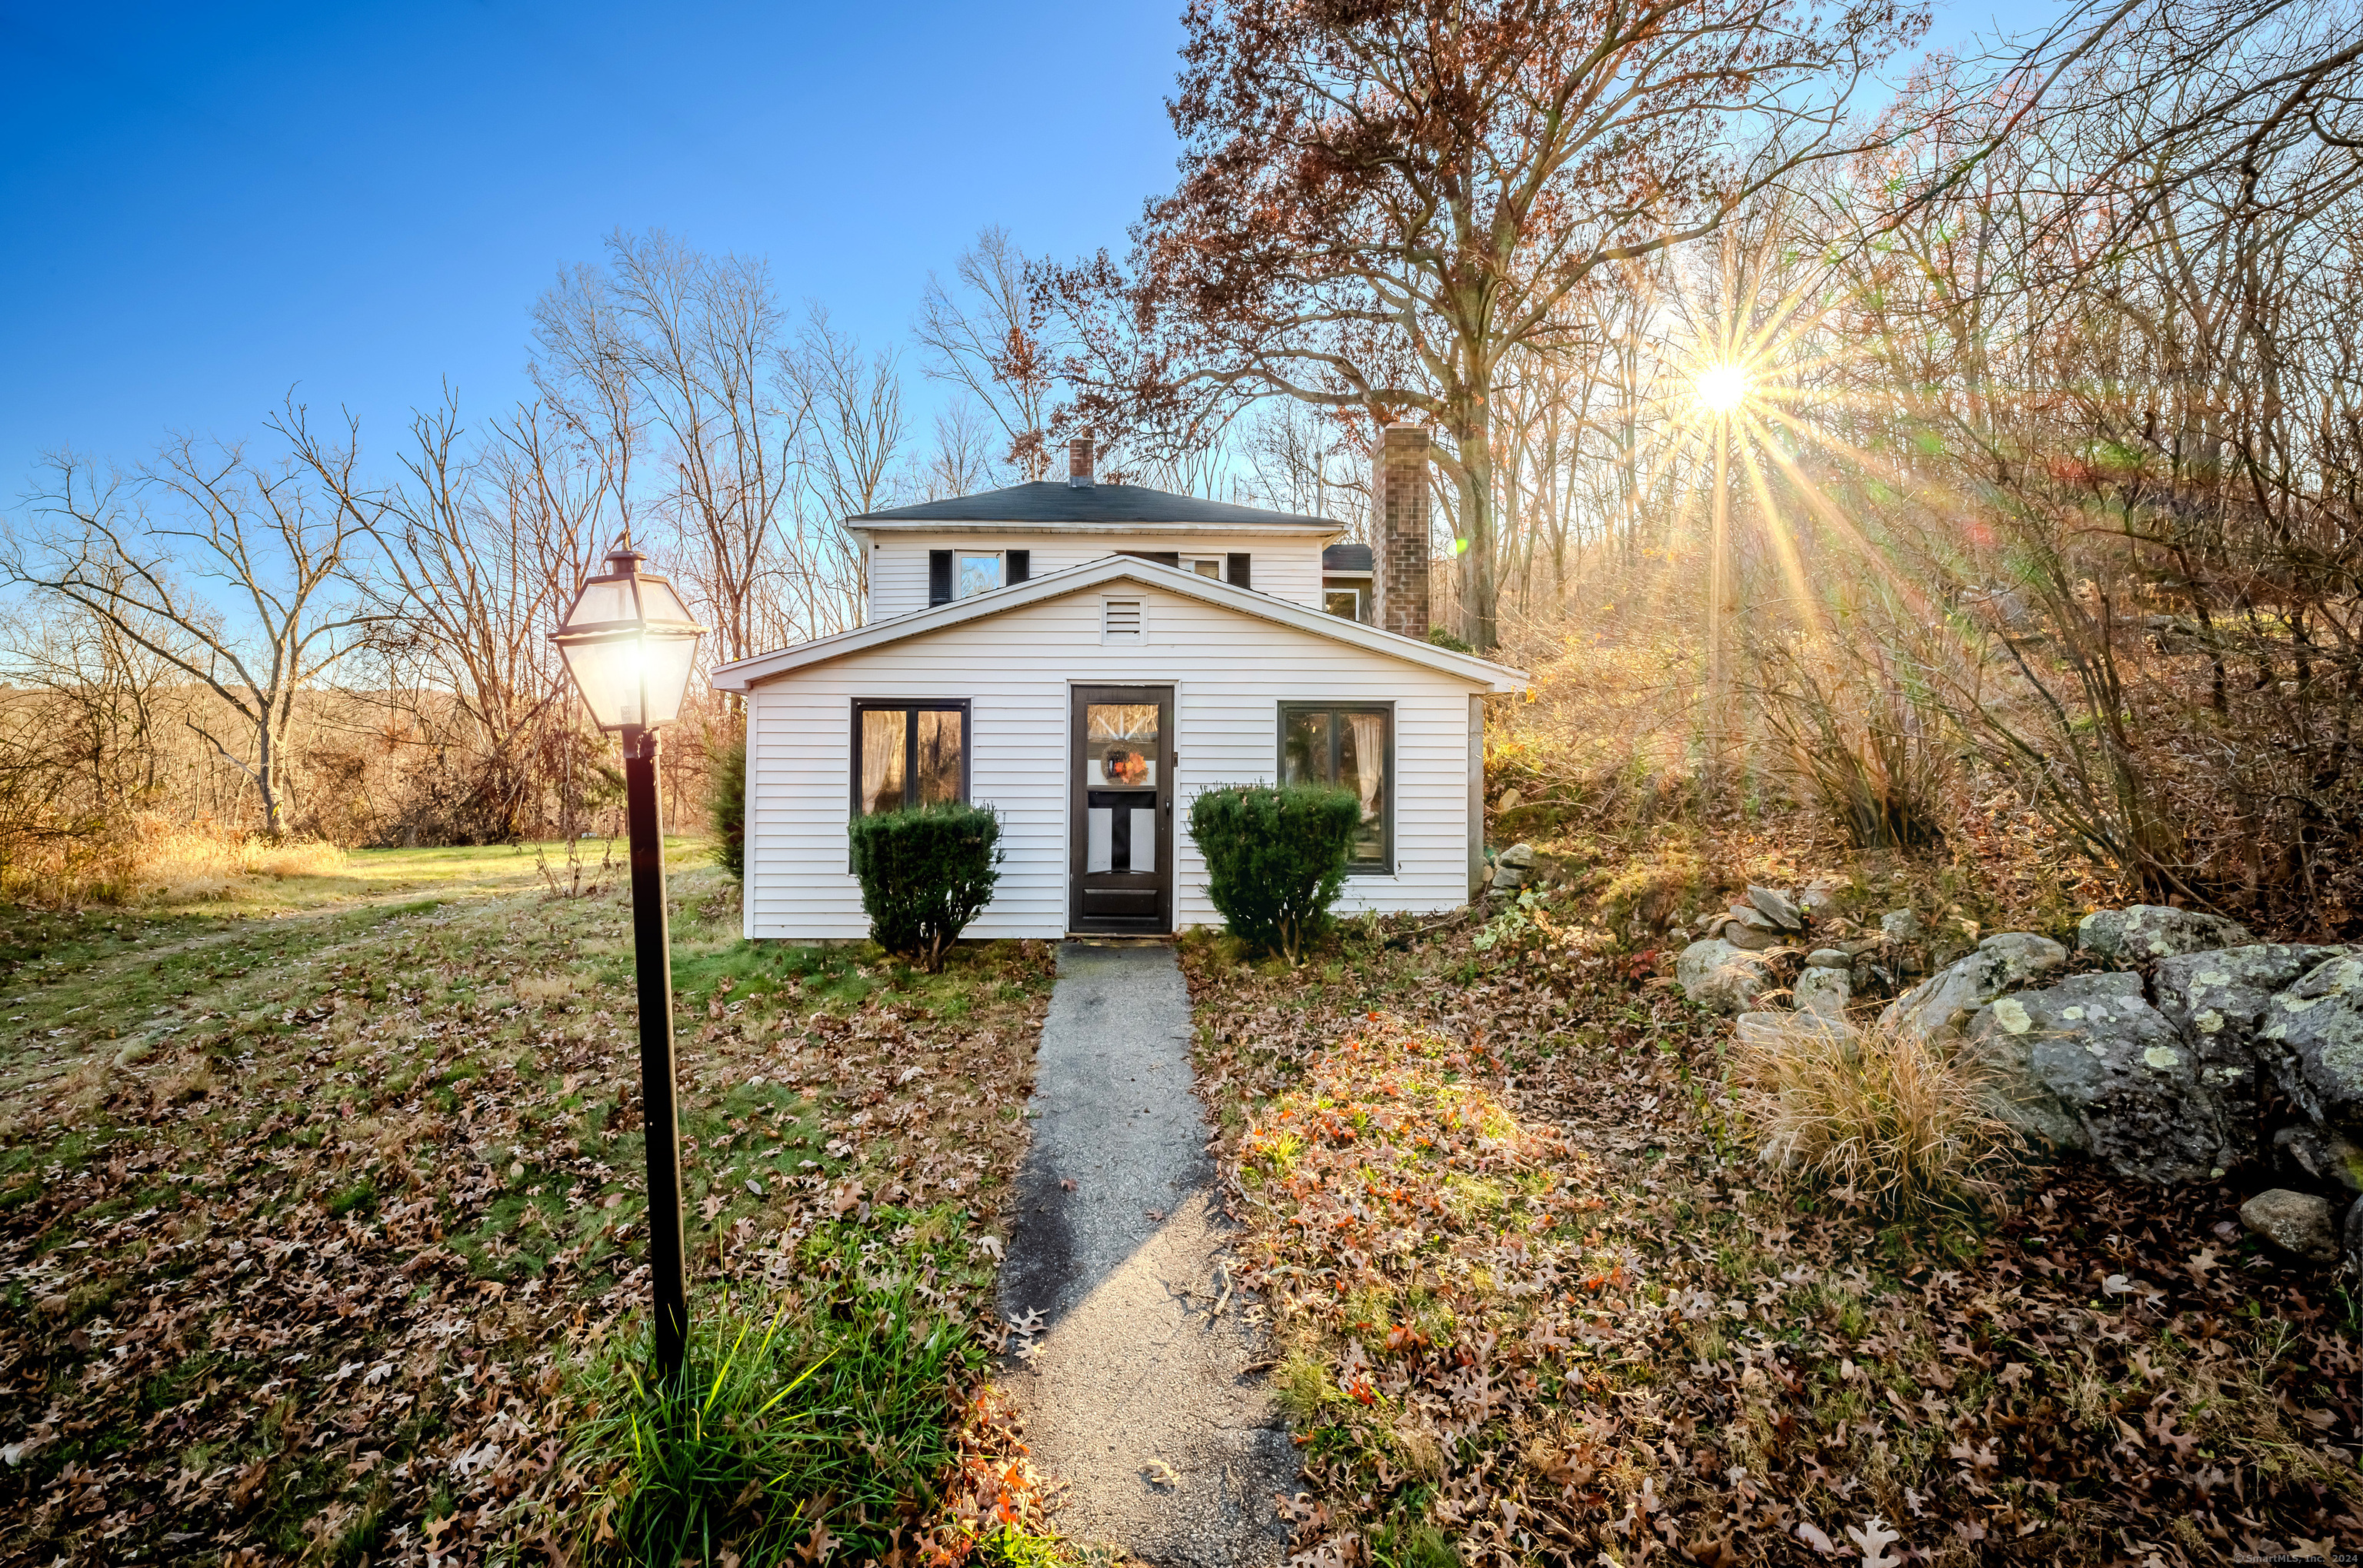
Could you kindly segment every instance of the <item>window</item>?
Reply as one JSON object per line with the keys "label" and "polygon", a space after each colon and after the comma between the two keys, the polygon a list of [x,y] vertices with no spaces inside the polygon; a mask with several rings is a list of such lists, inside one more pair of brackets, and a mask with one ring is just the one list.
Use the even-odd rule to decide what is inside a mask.
{"label": "window", "polygon": [[958,554],[955,584],[955,598],[964,598],[1001,587],[1003,580],[1003,563],[1000,552],[963,552]]}
{"label": "window", "polygon": [[967,801],[969,793],[968,703],[964,701],[858,701],[853,705],[853,815],[860,815],[948,801]]}
{"label": "window", "polygon": [[1350,850],[1349,868],[1366,871],[1392,871],[1392,704],[1356,705],[1282,703],[1280,710],[1281,749],[1280,770],[1282,783],[1329,783],[1353,790],[1361,801],[1361,824]]}
{"label": "window", "polygon": [[1224,577],[1225,562],[1222,557],[1183,558],[1179,564],[1182,569],[1203,577],[1218,580]]}
{"label": "window", "polygon": [[1362,591],[1359,589],[1326,589],[1324,595],[1325,607],[1329,613],[1352,621],[1361,622]]}
{"label": "window", "polygon": [[956,551],[949,549],[932,549],[927,552],[928,602],[930,608],[1007,585],[1029,580],[1030,550],[983,551]]}

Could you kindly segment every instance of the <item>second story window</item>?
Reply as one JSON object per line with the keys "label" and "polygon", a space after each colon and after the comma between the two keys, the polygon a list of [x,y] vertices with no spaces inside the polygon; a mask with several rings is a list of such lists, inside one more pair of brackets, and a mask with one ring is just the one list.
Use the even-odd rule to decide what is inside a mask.
{"label": "second story window", "polygon": [[955,597],[963,598],[1001,587],[1003,582],[1003,560],[1000,552],[963,552],[958,554],[955,584]]}
{"label": "second story window", "polygon": [[1029,580],[1030,551],[1018,549],[987,551],[935,549],[927,551],[928,586],[927,604],[935,606]]}

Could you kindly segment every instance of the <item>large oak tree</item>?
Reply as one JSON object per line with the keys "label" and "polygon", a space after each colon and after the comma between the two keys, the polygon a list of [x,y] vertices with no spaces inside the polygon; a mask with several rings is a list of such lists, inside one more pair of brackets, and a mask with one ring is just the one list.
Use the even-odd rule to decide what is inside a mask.
{"label": "large oak tree", "polygon": [[1515,354],[1579,349],[1570,297],[1625,262],[1709,232],[1752,194],[1805,162],[1852,151],[1844,109],[1866,72],[1923,25],[1892,0],[1863,0],[1833,15],[1761,0],[1192,0],[1174,122],[1185,143],[1177,189],[1148,203],[1126,268],[1108,259],[1043,273],[1043,299],[1071,317],[1081,346],[1068,372],[1083,392],[1069,416],[1186,442],[1253,398],[1283,395],[1383,421],[1421,415],[1441,434],[1440,459],[1457,491],[1465,636],[1481,647],[1495,642],[1497,489],[1492,421],[1497,381]]}

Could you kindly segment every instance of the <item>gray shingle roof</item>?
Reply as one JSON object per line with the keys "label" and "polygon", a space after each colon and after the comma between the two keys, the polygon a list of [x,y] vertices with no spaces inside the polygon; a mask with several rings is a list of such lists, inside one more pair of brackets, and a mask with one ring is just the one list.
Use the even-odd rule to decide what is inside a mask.
{"label": "gray shingle roof", "polygon": [[857,514],[845,520],[851,525],[871,522],[951,522],[1208,524],[1265,526],[1294,525],[1308,527],[1343,528],[1343,525],[1319,517],[1281,513],[1162,491],[1140,486],[1115,484],[1075,486],[1060,481],[1035,481],[971,495]]}
{"label": "gray shingle roof", "polygon": [[1321,561],[1324,573],[1349,574],[1369,573],[1373,570],[1373,554],[1370,545],[1348,542],[1330,545],[1324,549]]}

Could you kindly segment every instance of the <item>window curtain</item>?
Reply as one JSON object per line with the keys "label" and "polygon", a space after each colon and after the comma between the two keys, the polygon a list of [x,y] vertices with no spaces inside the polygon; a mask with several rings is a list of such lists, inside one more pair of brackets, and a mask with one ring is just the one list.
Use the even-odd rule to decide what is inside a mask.
{"label": "window curtain", "polygon": [[1355,784],[1361,802],[1362,821],[1367,824],[1379,821],[1385,760],[1385,715],[1373,713],[1350,713],[1344,716],[1350,726],[1356,759]]}
{"label": "window curtain", "polygon": [[901,810],[904,800],[905,713],[893,710],[867,710],[861,713],[861,792],[864,813]]}

